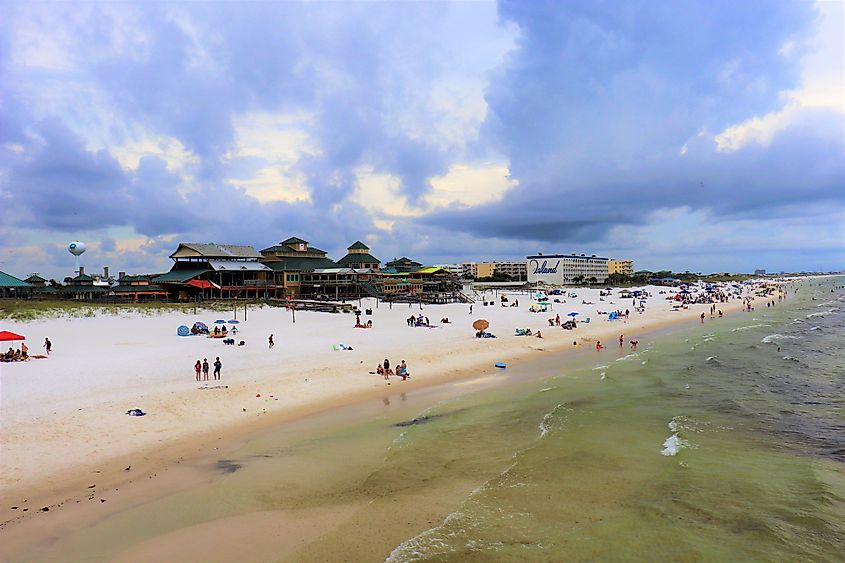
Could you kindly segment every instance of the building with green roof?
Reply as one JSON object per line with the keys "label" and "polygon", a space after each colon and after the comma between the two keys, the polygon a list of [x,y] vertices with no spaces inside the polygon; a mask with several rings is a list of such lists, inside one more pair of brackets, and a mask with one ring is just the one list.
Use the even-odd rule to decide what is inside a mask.
{"label": "building with green roof", "polygon": [[357,269],[370,269],[376,271],[380,270],[380,260],[371,255],[369,247],[359,241],[357,241],[348,247],[348,253],[342,258],[337,261],[338,265],[343,267]]}
{"label": "building with green roof", "polygon": [[29,283],[4,272],[0,271],[0,297],[7,298],[23,298],[31,296],[32,285]]}

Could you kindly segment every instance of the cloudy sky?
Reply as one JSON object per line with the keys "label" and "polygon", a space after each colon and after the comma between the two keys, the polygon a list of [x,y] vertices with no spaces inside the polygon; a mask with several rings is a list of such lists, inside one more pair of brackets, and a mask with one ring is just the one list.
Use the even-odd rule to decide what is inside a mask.
{"label": "cloudy sky", "polygon": [[845,6],[842,2],[714,1],[309,3],[61,3],[0,1],[0,270],[24,277],[34,271],[59,278],[74,269],[66,244],[77,239],[89,243],[84,265],[138,273],[168,270],[168,256],[179,241],[251,244],[260,249],[296,234],[339,258],[348,244],[361,238],[382,261],[405,254],[426,263],[522,258],[532,252],[581,252],[634,259],[637,268],[706,271],[845,269],[845,90],[843,65]]}

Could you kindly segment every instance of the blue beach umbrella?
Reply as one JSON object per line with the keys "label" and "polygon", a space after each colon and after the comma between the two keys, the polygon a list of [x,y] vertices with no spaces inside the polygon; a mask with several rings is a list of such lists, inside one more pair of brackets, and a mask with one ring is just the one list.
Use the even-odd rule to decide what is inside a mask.
{"label": "blue beach umbrella", "polygon": [[231,324],[239,324],[240,321],[236,320],[229,320],[228,323]]}
{"label": "blue beach umbrella", "polygon": [[215,324],[224,324],[227,322],[221,319],[219,319],[214,321]]}

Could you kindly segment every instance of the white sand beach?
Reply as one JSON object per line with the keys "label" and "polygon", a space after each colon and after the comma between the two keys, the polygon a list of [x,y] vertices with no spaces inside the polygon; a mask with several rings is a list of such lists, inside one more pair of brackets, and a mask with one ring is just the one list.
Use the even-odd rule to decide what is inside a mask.
{"label": "white sand beach", "polygon": [[[362,309],[372,308],[372,329],[356,329],[354,315],[297,311],[295,325],[290,312],[280,308],[252,306],[235,339],[245,341],[246,346],[226,346],[219,340],[200,336],[178,337],[177,326],[202,321],[212,327],[215,319],[231,320],[232,312],[165,313],[154,316],[132,314],[0,323],[0,328],[26,335],[31,354],[44,353],[41,344],[48,336],[54,345],[50,358],[0,364],[0,495],[7,499],[36,495],[90,475],[91,471],[118,472],[118,462],[171,460],[209,442],[207,438],[283,417],[319,410],[369,394],[383,392],[386,385],[420,386],[463,376],[497,372],[493,363],[517,361],[528,355],[571,348],[595,347],[595,339],[604,341],[609,353],[618,348],[619,334],[625,334],[625,347],[641,333],[672,323],[697,320],[701,313],[709,310],[709,305],[691,305],[688,310],[674,311],[662,287],[647,287],[652,295],[643,314],[634,312],[631,299],[620,299],[618,290],[601,302],[598,289],[577,289],[577,298],[562,296],[549,313],[530,313],[531,297],[525,293],[509,295],[509,304],[519,299],[519,307],[490,306],[457,304],[419,307],[362,301]],[[218,355],[223,365],[221,382],[196,383],[193,366],[197,359],[207,358],[211,364]],[[405,359],[412,377],[405,381],[396,376],[387,381],[371,372],[387,357],[393,366]],[[559,313],[563,321],[569,312],[578,312],[578,329],[571,331],[549,326],[548,319]],[[487,318],[496,339],[476,339],[472,321]],[[431,320],[432,328],[406,326],[407,317],[421,313]],[[598,312],[631,309],[631,318],[610,321]],[[516,327],[542,331],[543,338],[513,336]],[[717,305],[726,314],[741,309],[740,299]],[[127,416],[126,411],[138,407],[148,414],[142,417]],[[334,351],[331,346],[342,343],[353,350]],[[277,345],[268,350],[267,337],[272,333]],[[173,444],[184,446],[175,454]]]}

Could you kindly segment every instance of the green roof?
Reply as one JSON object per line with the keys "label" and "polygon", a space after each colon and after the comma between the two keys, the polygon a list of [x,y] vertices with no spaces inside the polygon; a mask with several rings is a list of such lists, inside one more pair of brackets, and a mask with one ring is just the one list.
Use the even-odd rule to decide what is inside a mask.
{"label": "green roof", "polygon": [[0,272],[0,287],[31,287],[30,284],[20,279],[10,275],[4,272]]}
{"label": "green roof", "polygon": [[156,277],[154,280],[157,283],[184,283],[204,273],[213,271],[207,268],[203,268],[201,269],[185,269],[171,270],[171,271]]}
{"label": "green roof", "polygon": [[366,263],[372,263],[379,264],[380,262],[378,259],[369,254],[348,254],[337,261],[337,265],[357,264]]}
{"label": "green roof", "polygon": [[358,250],[362,249],[365,250],[369,250],[369,247],[364,244],[361,241],[357,241],[348,247],[348,250],[352,250],[354,249]]}
{"label": "green roof", "polygon": [[266,265],[275,271],[286,272],[306,272],[318,269],[332,268],[337,267],[337,264],[331,260],[326,258],[311,258],[289,257],[282,257],[279,261],[269,262]]}
{"label": "green roof", "polygon": [[291,237],[279,243],[282,245],[295,244],[309,244],[305,240],[295,237]]}
{"label": "green roof", "polygon": [[421,266],[421,264],[410,259],[406,257],[395,259],[393,261],[387,262],[387,265],[417,265]]}
{"label": "green roof", "polygon": [[86,274],[81,274],[75,277],[69,279],[73,282],[86,281],[93,281],[94,278]]}
{"label": "green roof", "polygon": [[43,278],[36,274],[34,274],[30,276],[24,280],[31,283],[36,283],[47,282],[47,280]]}

